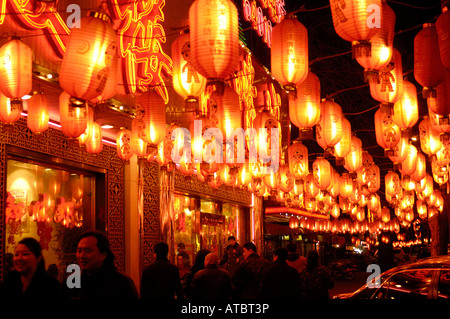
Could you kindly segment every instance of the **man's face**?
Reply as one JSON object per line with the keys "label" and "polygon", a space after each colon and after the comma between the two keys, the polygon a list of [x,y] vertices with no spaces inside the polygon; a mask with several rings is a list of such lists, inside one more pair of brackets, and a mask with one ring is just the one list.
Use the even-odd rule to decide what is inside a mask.
{"label": "man's face", "polygon": [[76,255],[77,261],[82,271],[91,271],[99,269],[102,266],[107,254],[104,252],[100,252],[100,251],[97,245],[97,239],[93,236],[87,236],[89,237],[82,238],[78,244]]}
{"label": "man's face", "polygon": [[251,249],[249,250],[244,247],[243,250],[243,255],[244,259],[246,259],[251,255],[253,251]]}
{"label": "man's face", "polygon": [[236,242],[234,239],[230,239],[229,241],[228,239],[228,244],[232,246],[234,246]]}

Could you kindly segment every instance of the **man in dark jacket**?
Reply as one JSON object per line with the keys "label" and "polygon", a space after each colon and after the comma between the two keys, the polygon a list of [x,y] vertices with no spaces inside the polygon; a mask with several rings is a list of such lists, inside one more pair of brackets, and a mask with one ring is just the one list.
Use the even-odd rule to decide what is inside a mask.
{"label": "man in dark jacket", "polygon": [[288,255],[288,251],[284,248],[279,248],[274,252],[273,263],[266,268],[261,284],[261,297],[268,299],[287,299],[292,300],[296,299],[299,300],[301,296],[301,288],[299,275],[296,269],[288,265],[286,262]]}
{"label": "man in dark jacket", "polygon": [[232,296],[232,291],[231,278],[227,270],[219,268],[218,264],[219,260],[218,255],[211,253],[205,257],[205,269],[200,270],[194,275],[191,286],[192,290],[192,299],[230,299]]}
{"label": "man in dark jacket", "polygon": [[224,255],[219,264],[221,267],[226,264],[225,270],[226,269],[230,274],[230,276],[232,276],[239,263],[243,258],[242,256],[243,250],[241,246],[236,242],[236,238],[233,236],[229,236],[228,239],[228,246],[226,247]]}
{"label": "man in dark jacket", "polygon": [[256,299],[260,297],[260,290],[264,269],[269,265],[268,261],[257,254],[257,248],[251,241],[243,245],[243,254],[244,260],[239,264],[232,277],[232,281],[236,290],[236,298],[241,299]]}
{"label": "man in dark jacket", "polygon": [[143,271],[141,279],[141,299],[164,299],[168,300],[176,298],[180,300],[184,298],[182,290],[178,268],[167,259],[169,249],[167,244],[163,242],[155,243],[154,250],[157,259]]}
{"label": "man in dark jacket", "polygon": [[110,249],[107,237],[102,233],[98,231],[86,231],[78,239],[76,257],[81,270],[81,288],[67,288],[67,292],[70,298],[75,299],[102,299],[106,300],[117,299],[138,299],[138,294],[134,283],[131,278],[117,271],[114,265],[114,255]]}

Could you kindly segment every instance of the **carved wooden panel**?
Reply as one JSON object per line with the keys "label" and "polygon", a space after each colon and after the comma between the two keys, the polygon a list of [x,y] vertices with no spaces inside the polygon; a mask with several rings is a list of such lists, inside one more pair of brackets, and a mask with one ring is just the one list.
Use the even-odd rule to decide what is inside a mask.
{"label": "carved wooden panel", "polygon": [[[76,140],[68,139],[61,131],[51,128],[47,130],[39,135],[34,134],[27,128],[26,119],[22,118],[11,127],[0,124],[0,178],[1,183],[0,200],[0,216],[1,220],[0,229],[0,252],[3,257],[5,234],[4,235],[5,226],[4,219],[5,202],[4,197],[6,193],[6,146],[9,145],[79,163],[84,164],[106,170],[105,183],[106,187],[105,192],[106,203],[105,212],[105,217],[107,230],[107,234],[111,244],[111,248],[116,257],[116,265],[119,271],[125,271],[125,254],[124,187],[124,162],[117,157],[115,147],[104,145],[101,153],[95,155],[87,153],[84,148],[84,146],[80,146]],[[2,275],[3,258],[0,258],[0,279]],[[95,191],[102,191],[98,189]]]}

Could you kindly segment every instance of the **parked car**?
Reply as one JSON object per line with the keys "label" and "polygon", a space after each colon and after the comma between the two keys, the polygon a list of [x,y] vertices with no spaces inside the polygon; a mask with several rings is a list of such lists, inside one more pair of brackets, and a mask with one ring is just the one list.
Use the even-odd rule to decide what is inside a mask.
{"label": "parked car", "polygon": [[381,274],[379,278],[379,287],[372,288],[367,284],[363,286],[355,292],[346,294],[342,294],[334,296],[335,299],[446,299],[450,298],[450,256],[439,256],[422,259],[414,263],[406,264],[393,268]]}

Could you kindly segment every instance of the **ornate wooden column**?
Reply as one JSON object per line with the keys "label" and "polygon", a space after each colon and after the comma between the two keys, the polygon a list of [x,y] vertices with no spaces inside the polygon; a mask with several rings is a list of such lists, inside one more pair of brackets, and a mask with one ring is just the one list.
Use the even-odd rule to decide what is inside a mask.
{"label": "ornate wooden column", "polygon": [[169,170],[165,167],[160,167],[160,186],[159,190],[160,208],[160,237],[161,241],[166,242],[169,246],[169,252],[168,259],[173,263],[175,263],[175,253],[176,249],[175,246],[173,226],[174,206],[174,170]]}

